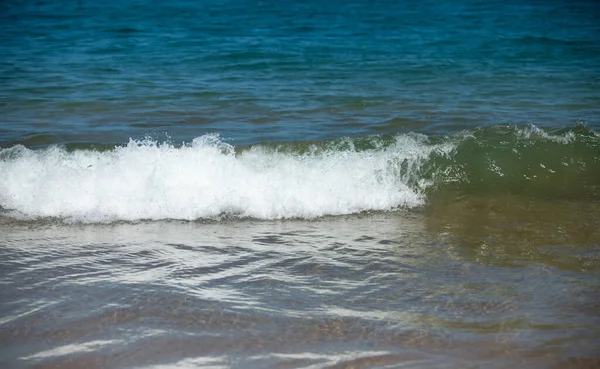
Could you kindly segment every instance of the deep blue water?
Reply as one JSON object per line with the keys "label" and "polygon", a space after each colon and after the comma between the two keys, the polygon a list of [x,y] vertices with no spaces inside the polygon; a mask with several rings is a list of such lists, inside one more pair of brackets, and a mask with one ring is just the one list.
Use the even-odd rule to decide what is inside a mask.
{"label": "deep blue water", "polygon": [[0,4],[0,123],[0,147],[9,147],[16,142],[31,146],[73,142],[122,144],[148,134],[162,141],[168,134],[175,142],[187,141],[208,132],[216,132],[233,144],[281,141],[299,141],[400,132],[445,133],[481,126],[509,124],[566,127],[582,123],[597,129],[600,124],[600,5],[595,1],[395,1],[177,1],[166,2],[150,1],[117,1],[104,4],[92,1],[5,1]]}
{"label": "deep blue water", "polygon": [[596,0],[294,1],[175,1],[0,0],[0,368],[311,368],[600,368],[600,3]]}

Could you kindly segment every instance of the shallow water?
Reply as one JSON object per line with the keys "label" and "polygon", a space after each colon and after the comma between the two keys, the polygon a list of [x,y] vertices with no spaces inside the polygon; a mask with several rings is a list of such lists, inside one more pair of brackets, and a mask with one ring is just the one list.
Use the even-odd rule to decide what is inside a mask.
{"label": "shallow water", "polygon": [[598,365],[600,283],[598,250],[600,209],[596,203],[529,202],[509,197],[500,202],[483,198],[454,203],[426,214],[418,212],[377,213],[303,221],[144,222],[133,224],[87,225],[60,225],[52,221],[33,223],[2,219],[2,283],[10,288],[2,289],[2,356],[5,367],[245,367],[394,367],[402,365],[430,367],[582,367]]}
{"label": "shallow water", "polygon": [[104,3],[86,1],[0,1],[0,368],[303,368],[492,367],[573,368],[600,367],[600,21],[598,1],[499,1],[453,0],[442,2],[352,1],[135,1]]}

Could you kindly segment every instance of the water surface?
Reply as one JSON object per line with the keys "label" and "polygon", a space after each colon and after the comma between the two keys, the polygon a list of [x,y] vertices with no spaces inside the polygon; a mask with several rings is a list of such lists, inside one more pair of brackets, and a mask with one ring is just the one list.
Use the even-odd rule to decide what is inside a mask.
{"label": "water surface", "polygon": [[0,366],[10,368],[462,368],[466,367],[591,368],[600,366],[600,134],[600,8],[596,1],[495,1],[453,0],[444,2],[350,1],[131,1],[106,4],[84,1],[0,2],[0,345]]}

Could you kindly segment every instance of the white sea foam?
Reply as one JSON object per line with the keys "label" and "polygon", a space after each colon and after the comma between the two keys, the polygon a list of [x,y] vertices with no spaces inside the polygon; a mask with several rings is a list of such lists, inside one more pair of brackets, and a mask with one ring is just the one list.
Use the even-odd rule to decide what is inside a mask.
{"label": "white sea foam", "polygon": [[118,220],[163,219],[184,219],[188,220],[226,216],[266,219],[296,218],[312,218],[327,215],[347,214],[369,210],[382,210],[419,206],[423,201],[422,196],[407,185],[410,177],[434,150],[452,150],[450,146],[428,144],[425,136],[397,136],[394,144],[378,149],[358,151],[351,147],[343,150],[325,150],[304,154],[292,154],[257,146],[236,154],[234,148],[213,135],[206,135],[195,139],[189,144],[178,147],[149,140],[141,141],[132,140],[125,146],[102,152],[87,150],[67,151],[59,146],[34,151],[21,146],[0,150],[0,206],[13,215],[27,218],[56,217],[81,222],[109,222]]}
{"label": "white sea foam", "polygon": [[541,128],[535,125],[530,125],[523,128],[518,128],[516,131],[517,138],[532,142],[530,140],[537,138],[562,144],[568,144],[574,141],[576,138],[575,134],[571,130],[561,135],[552,135],[546,132]]}

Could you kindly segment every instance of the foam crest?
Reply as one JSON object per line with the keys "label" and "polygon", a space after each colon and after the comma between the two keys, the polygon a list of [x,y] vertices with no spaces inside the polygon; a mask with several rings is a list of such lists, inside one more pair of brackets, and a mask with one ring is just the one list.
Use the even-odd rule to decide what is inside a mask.
{"label": "foam crest", "polygon": [[139,141],[131,140],[127,145],[103,152],[87,150],[68,151],[60,147],[32,150],[19,146],[0,151],[0,206],[11,215],[27,218],[56,217],[79,222],[108,222],[121,220],[132,221],[144,219],[193,219],[228,217],[249,217],[262,219],[307,218],[418,206],[423,203],[423,196],[409,185],[420,166],[433,151],[452,150],[451,145],[430,145],[426,137],[415,135],[398,135],[392,144],[376,149],[358,150],[350,146],[342,150],[330,148],[295,154],[263,146],[256,146],[236,153],[234,148],[213,135],[204,135],[181,147],[149,140]]}
{"label": "foam crest", "polygon": [[576,138],[575,134],[571,130],[561,135],[552,135],[548,133],[539,127],[535,125],[530,125],[524,128],[516,128],[516,137],[528,141],[532,141],[536,139],[542,139],[540,140],[550,141],[562,144],[568,144],[574,141]]}

